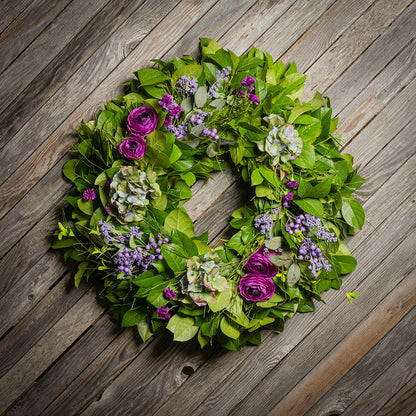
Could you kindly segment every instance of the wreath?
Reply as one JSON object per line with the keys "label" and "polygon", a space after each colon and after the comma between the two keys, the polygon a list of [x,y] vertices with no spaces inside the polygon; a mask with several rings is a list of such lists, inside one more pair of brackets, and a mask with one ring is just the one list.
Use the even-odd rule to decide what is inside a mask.
{"label": "wreath", "polygon": [[[173,333],[173,341],[187,341],[196,336],[201,347],[214,342],[230,350],[238,350],[243,344],[261,344],[261,329],[283,330],[285,322],[297,312],[311,312],[324,291],[341,288],[342,276],[355,269],[356,261],[342,241],[364,223],[364,210],[352,195],[365,181],[353,166],[353,156],[340,153],[340,136],[334,133],[338,120],[333,117],[329,99],[318,93],[308,102],[300,103],[306,75],[298,72],[294,62],[287,69],[282,62],[274,62],[270,54],[255,48],[240,56],[221,48],[214,39],[201,38],[201,57],[199,62],[187,55],[168,62],[156,59],[157,68],[145,68],[135,72],[136,79],[126,84],[129,91],[106,103],[95,119],[78,126],[79,142],[71,149],[76,155],[63,166],[63,174],[75,184],[76,194],[66,197],[69,204],[55,234],[53,248],[65,248],[64,257],[78,261],[75,286],[83,279],[93,279],[99,285],[99,296],[110,303],[108,312],[125,327],[135,326],[144,342],[153,335],[167,330]],[[229,223],[237,232],[222,246],[212,249],[207,244],[207,232],[194,237],[194,225],[182,204],[193,196],[191,188],[195,182],[227,167],[230,162],[253,192],[249,203],[234,212]],[[349,300],[359,295],[347,292]]]}

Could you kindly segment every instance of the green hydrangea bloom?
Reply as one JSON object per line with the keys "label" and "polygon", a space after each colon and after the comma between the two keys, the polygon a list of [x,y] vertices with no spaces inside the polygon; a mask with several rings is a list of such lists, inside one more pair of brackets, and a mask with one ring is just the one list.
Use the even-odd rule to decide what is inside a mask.
{"label": "green hydrangea bloom", "polygon": [[220,275],[220,266],[221,260],[216,252],[210,252],[200,257],[195,256],[187,260],[187,272],[181,280],[182,293],[190,297],[195,304],[199,306],[204,306],[215,299],[217,293],[222,292],[228,287],[227,281],[224,277]]}
{"label": "green hydrangea bloom", "polygon": [[258,146],[261,151],[266,152],[272,157],[272,164],[276,166],[279,162],[284,163],[295,159],[302,153],[303,144],[302,140],[299,136],[299,134],[292,124],[288,123],[284,123],[283,119],[277,115],[273,114],[264,118],[269,124],[269,133],[263,144],[259,144]]}
{"label": "green hydrangea bloom", "polygon": [[156,181],[157,176],[154,171],[144,172],[139,170],[132,166],[123,166],[114,176],[110,185],[110,197],[111,203],[118,209],[118,218],[124,222],[135,222],[143,219],[146,212],[146,207],[149,203],[148,197],[155,199],[161,196],[161,191],[159,186]]}

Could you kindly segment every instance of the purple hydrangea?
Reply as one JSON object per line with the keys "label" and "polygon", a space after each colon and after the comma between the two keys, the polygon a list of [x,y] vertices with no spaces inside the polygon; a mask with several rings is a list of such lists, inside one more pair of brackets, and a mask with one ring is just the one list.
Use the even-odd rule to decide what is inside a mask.
{"label": "purple hydrangea", "polygon": [[88,189],[86,189],[83,193],[83,198],[85,201],[94,200],[96,198],[96,194],[94,189],[92,188]]}
{"label": "purple hydrangea", "polygon": [[127,129],[133,136],[138,137],[145,137],[156,129],[158,121],[157,112],[152,108],[144,106],[140,106],[140,107],[133,109],[130,113],[127,118]]}
{"label": "purple hydrangea", "polygon": [[163,320],[167,320],[170,319],[171,315],[169,312],[169,307],[165,307],[161,306],[157,308],[157,316]]}

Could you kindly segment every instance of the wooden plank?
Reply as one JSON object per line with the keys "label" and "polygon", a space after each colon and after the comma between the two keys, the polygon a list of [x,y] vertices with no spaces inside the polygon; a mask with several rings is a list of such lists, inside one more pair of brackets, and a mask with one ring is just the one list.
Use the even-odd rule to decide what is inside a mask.
{"label": "wooden plank", "polygon": [[317,365],[280,401],[276,401],[276,406],[267,414],[275,416],[282,415],[288,416],[304,414],[326,391],[330,387],[337,381],[396,324],[416,305],[416,273],[414,273],[396,287],[385,300],[381,302],[367,318],[361,322]]}
{"label": "wooden plank", "polygon": [[[54,19],[53,24],[49,25],[22,53],[0,76],[0,112],[4,110],[32,80],[35,77],[42,71],[55,56],[89,21],[109,0],[97,0],[93,2],[86,2],[82,0],[72,0],[68,6]],[[20,73],[26,76],[16,77],[15,75]]]}
{"label": "wooden plank", "polygon": [[3,0],[0,5],[0,33],[4,31],[25,9],[30,3],[34,2],[30,0],[22,0],[18,2],[14,0]]}
{"label": "wooden plank", "polygon": [[[350,66],[352,62],[358,58],[386,29],[407,6],[412,1],[404,0],[378,0],[369,8],[344,32],[342,37],[332,45],[330,49],[323,54],[308,70],[308,77],[305,85],[304,96],[305,101],[312,98],[316,90],[323,92]],[[332,101],[333,97],[331,95],[331,104],[333,105]]]}
{"label": "wooden plank", "polygon": [[360,141],[354,140],[346,147],[346,151],[354,155],[356,165],[372,159],[373,155],[386,145],[396,133],[413,120],[413,114],[408,104],[412,96],[413,98],[416,91],[416,80],[414,79],[411,83],[391,100],[388,105],[361,131],[360,135],[368,138],[367,145],[363,146]]}
{"label": "wooden plank", "polygon": [[33,42],[36,38],[59,14],[65,7],[69,4],[70,0],[59,0],[52,2],[45,0],[40,0],[30,4],[23,11],[0,35],[0,55],[2,58],[0,62],[0,73],[2,73],[21,52]]}
{"label": "wooden plank", "polygon": [[338,133],[342,134],[343,143],[347,143],[352,139],[370,122],[375,115],[382,111],[394,96],[404,88],[415,78],[416,70],[415,54],[416,52],[416,43],[413,39],[374,79],[360,94],[339,112],[338,116],[340,121],[337,130]]}
{"label": "wooden plank", "polygon": [[[74,133],[76,127],[82,119],[86,120],[91,118],[98,108],[99,104],[118,95],[122,89],[122,84],[126,78],[119,78],[117,84],[117,94],[108,94],[103,100],[97,101],[92,105],[80,112],[75,120],[62,124],[63,122],[81,103],[125,57],[127,52],[120,45],[129,45],[133,48],[139,44],[162,18],[171,10],[159,2],[154,0],[145,3],[105,43],[101,45],[81,67],[70,77],[64,81],[64,86],[42,106],[32,118],[21,128],[16,136],[0,150],[0,161],[6,171],[0,175],[0,181],[3,182],[15,169],[16,165],[21,165],[26,158],[54,132],[59,136],[59,140],[63,146],[59,148],[60,152],[55,150],[55,164],[71,144],[61,139]],[[45,174],[45,160],[37,158],[36,163],[41,169],[40,177]],[[139,19],[143,19],[140,34],[137,34],[134,23]],[[34,173],[30,171],[24,176],[29,180]],[[171,0],[172,8],[180,0]],[[132,61],[129,74],[133,71],[135,66]],[[51,168],[54,164],[48,164],[47,169]],[[14,167],[10,167],[9,163],[14,163]],[[21,155],[16,160],[16,154]],[[39,176],[35,177],[39,180]]]}
{"label": "wooden plank", "polygon": [[2,316],[0,323],[0,338],[12,327],[16,325],[18,321],[37,305],[42,298],[48,293],[49,288],[53,286],[57,279],[70,269],[72,271],[70,267],[66,264],[58,253],[51,250],[47,252],[40,259],[27,273],[27,276],[23,275],[0,299],[0,316]]}
{"label": "wooden plank", "polygon": [[[12,103],[3,111],[0,123],[0,135],[2,139],[0,143],[0,148],[12,139],[17,132],[39,109],[57,91],[64,86],[68,79],[96,50],[107,38],[116,36],[115,32],[126,19],[141,5],[143,1],[135,1],[124,0],[115,2],[108,2],[93,18],[57,55],[28,85]],[[126,49],[130,44],[130,40],[126,37],[120,42]],[[133,30],[132,22],[128,21],[125,26]]]}
{"label": "wooden plank", "polygon": [[[310,2],[306,0],[301,0],[296,2],[276,20],[275,24],[268,29],[259,37],[255,41],[255,46],[272,54],[273,57],[282,56],[303,34],[310,26],[314,25],[317,20],[321,17],[334,2],[333,0],[328,0],[316,2],[312,8]],[[259,26],[259,20],[255,23]]]}
{"label": "wooden plank", "polygon": [[71,277],[73,273],[69,273],[64,276],[64,284],[55,286],[30,312],[30,313],[14,327],[0,343],[0,355],[3,359],[0,363],[0,377],[4,376],[6,372],[10,370],[46,333],[87,291],[91,285],[83,283],[78,289],[73,286]]}
{"label": "wooden plank", "polygon": [[[8,412],[7,416],[31,414],[40,415],[63,390],[70,382],[78,377],[82,378],[91,361],[101,354],[104,349],[108,347],[98,368],[93,377],[69,400],[59,410],[52,405],[45,414],[73,415],[78,413],[86,401],[90,402],[96,397],[88,395],[93,390],[103,388],[109,381],[103,375],[108,374],[108,368],[112,367],[116,373],[122,371],[130,361],[131,357],[136,356],[143,348],[143,344],[137,346],[137,341],[132,330],[121,331],[111,320],[109,316],[104,316],[95,324],[60,357],[58,361],[39,378],[36,382],[13,406]],[[117,334],[121,334],[114,343],[114,338]]]}
{"label": "wooden plank", "polygon": [[[358,415],[357,413],[372,415],[381,413],[387,414],[390,416],[403,414],[407,411],[412,411],[416,403],[415,391],[416,383],[416,367],[415,363],[416,349],[416,344],[414,344],[401,356],[367,389],[344,411],[343,415],[348,416]],[[403,412],[400,412],[400,406],[403,406]],[[388,403],[392,397],[392,403],[388,404]],[[388,405],[383,410],[384,405]],[[397,308],[393,308],[393,313],[396,309]],[[391,410],[387,413],[384,412],[389,410]]]}
{"label": "wooden plank", "polygon": [[372,384],[381,375],[400,357],[414,344],[416,309],[413,309],[367,354],[335,385],[304,415],[307,416],[319,416],[327,414],[342,414],[347,407],[364,391],[369,387],[373,390]]}
{"label": "wooden plank", "polygon": [[35,346],[28,351],[0,380],[0,411],[2,412],[8,408],[16,399],[30,387],[34,382],[68,347],[95,321],[97,316],[102,312],[102,307],[95,300],[95,293],[91,292],[87,292],[68,313],[63,316],[38,342]]}
{"label": "wooden plank", "polygon": [[[399,391],[377,412],[375,416],[405,416],[414,410],[416,410],[416,377],[414,377]],[[409,362],[414,362],[414,356],[410,358]]]}
{"label": "wooden plank", "polygon": [[352,101],[372,80],[405,46],[415,35],[414,23],[416,18],[416,5],[412,2],[393,22],[363,53],[345,72],[342,77],[339,78],[327,89],[326,94],[333,98],[331,104],[337,114],[338,102]]}
{"label": "wooden plank", "polygon": [[362,14],[367,8],[373,4],[375,0],[360,1],[358,0],[339,0],[333,4],[328,9],[309,29],[305,31],[298,41],[293,44],[286,53],[283,54],[280,59],[285,63],[297,62],[296,63],[299,72],[304,72],[327,51]]}

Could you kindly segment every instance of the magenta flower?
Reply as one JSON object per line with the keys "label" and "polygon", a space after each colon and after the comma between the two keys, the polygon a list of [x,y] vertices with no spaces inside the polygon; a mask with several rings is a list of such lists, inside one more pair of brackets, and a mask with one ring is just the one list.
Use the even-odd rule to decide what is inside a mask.
{"label": "magenta flower", "polygon": [[165,298],[170,300],[176,297],[177,293],[173,291],[170,287],[168,287],[164,290],[164,294]]}
{"label": "magenta flower", "polygon": [[256,302],[269,300],[273,295],[275,291],[276,287],[274,282],[271,278],[260,275],[253,273],[249,273],[244,275],[239,284],[239,291],[241,296],[246,300],[250,302]]}
{"label": "magenta flower", "polygon": [[142,106],[132,110],[128,116],[127,121],[127,129],[133,136],[138,137],[145,137],[156,129],[158,121],[157,113],[154,109],[149,107]]}
{"label": "magenta flower", "polygon": [[157,308],[157,316],[162,319],[165,320],[169,319],[171,316],[171,314],[169,312],[169,307],[165,307],[161,306]]}
{"label": "magenta flower", "polygon": [[126,159],[131,160],[136,160],[141,158],[144,156],[146,149],[146,143],[144,139],[140,137],[130,137],[125,140],[121,143],[119,147],[119,151]]}
{"label": "magenta flower", "polygon": [[251,101],[256,105],[260,104],[259,103],[259,98],[254,94],[249,93],[248,95],[247,93],[247,98]]}
{"label": "magenta flower", "polygon": [[85,201],[94,200],[96,197],[95,191],[92,187],[91,189],[86,189],[83,193],[83,198]]}
{"label": "magenta flower", "polygon": [[253,274],[259,275],[270,278],[274,277],[278,272],[277,267],[269,260],[268,256],[263,254],[264,250],[262,246],[258,251],[251,256],[246,262],[244,266],[245,270]]}
{"label": "magenta flower", "polygon": [[256,81],[252,76],[248,76],[244,78],[241,83],[243,87],[249,87],[249,90],[252,91],[254,90],[254,86],[253,85]]}

